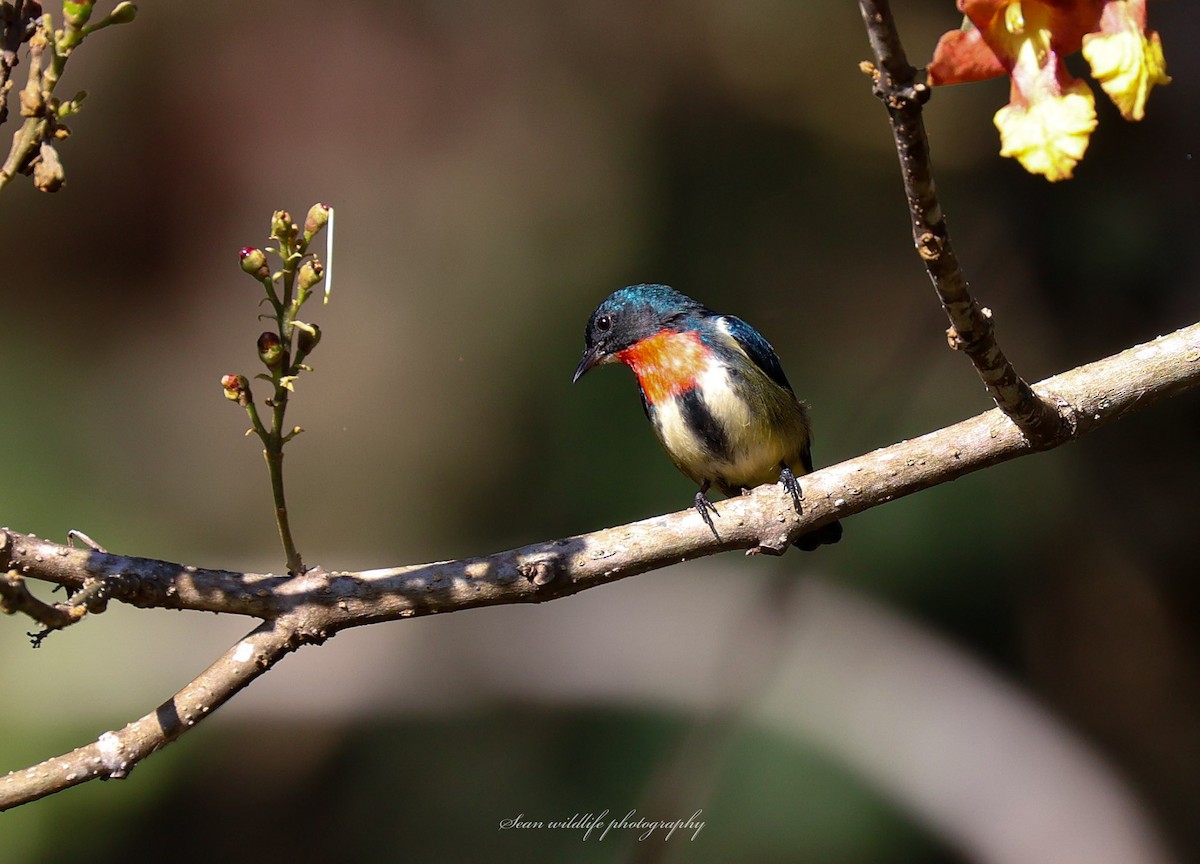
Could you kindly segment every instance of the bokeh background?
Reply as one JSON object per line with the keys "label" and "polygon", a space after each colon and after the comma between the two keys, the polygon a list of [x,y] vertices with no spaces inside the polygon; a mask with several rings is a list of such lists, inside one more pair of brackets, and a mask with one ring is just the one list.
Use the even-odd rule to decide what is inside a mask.
{"label": "bokeh background", "polygon": [[[869,53],[852,0],[317,3],[145,3],[136,24],[96,35],[70,63],[62,92],[91,91],[63,152],[68,186],[50,197],[19,181],[0,200],[2,524],[55,539],[80,528],[114,551],[242,570],[281,570],[264,465],[217,381],[226,372],[254,373],[258,287],[236,267],[239,246],[265,243],[271,211],[325,201],[338,208],[334,302],[309,309],[325,333],[289,415],[308,431],[288,447],[289,504],[305,560],[344,570],[473,555],[685,508],[694,491],[658,451],[627,372],[608,368],[571,387],[587,315],[610,290],[636,281],[664,282],[754,323],[773,343],[817,422],[817,463],[835,462],[986,410],[988,401],[967,361],[945,348],[944,319],[913,250],[886,117],[857,66]],[[1155,861],[1200,859],[1196,399],[1186,395],[1055,452],[1024,458],[849,519],[841,545],[775,561],[730,556],[676,567],[540,606],[480,610],[351,631],[297,654],[121,783],[89,784],[0,817],[0,861],[437,860],[772,862]],[[1150,4],[1175,83],[1152,94],[1145,122],[1128,125],[1100,98],[1100,125],[1074,181],[1052,186],[1000,158],[991,115],[1008,97],[1003,80],[937,92],[927,113],[940,189],[961,258],[1017,367],[1036,380],[1199,319],[1200,21],[1187,1]],[[0,769],[24,768],[150,711],[249,628],[211,615],[114,609],[29,650],[26,620],[0,620]],[[698,818],[703,831],[641,841],[629,830],[585,838],[583,829],[499,828],[503,820],[548,821],[632,811],[649,821]],[[895,9],[914,63],[960,20],[949,0],[908,1]]]}

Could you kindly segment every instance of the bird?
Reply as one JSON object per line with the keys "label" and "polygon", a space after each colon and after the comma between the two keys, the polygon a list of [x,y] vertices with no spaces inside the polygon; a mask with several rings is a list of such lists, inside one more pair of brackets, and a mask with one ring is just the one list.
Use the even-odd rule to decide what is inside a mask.
{"label": "bird", "polygon": [[[811,427],[807,406],[797,398],[771,345],[754,327],[737,317],[716,312],[667,285],[638,283],[613,292],[597,306],[586,324],[584,353],[573,375],[573,384],[597,365],[623,363],[635,372],[644,410],[673,465],[700,487],[693,505],[710,530],[719,537],[712,517],[718,512],[706,494],[713,487],[729,497],[762,484],[779,482],[791,496],[798,513],[803,498],[797,477],[812,472]],[[793,544],[806,551],[840,540],[843,528],[836,520],[801,536]]]}

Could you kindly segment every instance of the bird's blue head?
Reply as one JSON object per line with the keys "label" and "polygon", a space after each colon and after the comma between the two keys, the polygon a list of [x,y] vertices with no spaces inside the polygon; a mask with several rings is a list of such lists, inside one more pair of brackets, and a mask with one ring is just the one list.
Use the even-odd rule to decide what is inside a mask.
{"label": "bird's blue head", "polygon": [[585,332],[585,352],[574,374],[574,382],[594,366],[612,361],[615,355],[639,342],[664,330],[681,331],[695,329],[701,319],[713,313],[701,304],[666,285],[654,284],[639,284],[617,290],[600,303],[589,319]]}

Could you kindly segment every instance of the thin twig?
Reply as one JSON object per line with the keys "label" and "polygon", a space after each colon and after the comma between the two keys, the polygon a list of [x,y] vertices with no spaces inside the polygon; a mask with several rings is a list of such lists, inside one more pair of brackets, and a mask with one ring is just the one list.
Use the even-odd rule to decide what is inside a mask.
{"label": "thin twig", "polygon": [[[104,612],[107,606],[109,585],[105,580],[93,577],[86,578],[80,588],[74,592],[66,602],[54,604],[47,603],[34,596],[28,589],[22,576],[14,570],[10,570],[0,577],[0,611],[6,614],[23,613],[44,626],[42,631],[30,634],[34,648],[39,646],[50,633],[63,629],[81,620],[89,613]],[[0,549],[5,544],[0,539]]]}
{"label": "thin twig", "polygon": [[954,252],[932,174],[928,139],[923,122],[922,107],[931,94],[928,85],[917,81],[917,71],[908,62],[887,0],[860,0],[859,4],[876,64],[864,64],[864,70],[872,75],[876,95],[883,101],[889,116],[910,211],[915,245],[951,324],[947,334],[951,347],[964,352],[971,360],[997,406],[1014,422],[1036,449],[1056,445],[1060,437],[1069,433],[1053,402],[1039,397],[1017,372],[996,341],[990,309],[980,307],[970,293],[967,280]]}
{"label": "thin twig", "polygon": [[144,758],[198,724],[231,697],[248,685],[301,643],[296,634],[283,620],[263,623],[248,634],[195,679],[152,712],[118,730],[105,732],[94,742],[26,769],[12,772],[0,779],[0,810],[5,810],[94,779],[122,779]]}
{"label": "thin twig", "polygon": [[13,136],[13,142],[8,154],[0,168],[0,189],[7,185],[33,157],[34,149],[45,140],[48,127],[44,96],[51,91],[45,80],[47,76],[43,71],[43,55],[50,46],[46,35],[39,30],[34,32],[29,41],[29,54],[28,58],[29,72],[27,85],[21,90],[22,114],[25,118],[20,128]]}
{"label": "thin twig", "polygon": [[44,602],[30,593],[23,578],[16,572],[10,571],[0,575],[0,612],[7,614],[23,613],[48,629],[59,629],[71,625],[76,620],[67,609],[57,605]]}
{"label": "thin twig", "polygon": [[18,64],[18,51],[31,33],[30,24],[32,17],[30,13],[25,7],[24,0],[17,0],[10,6],[0,6],[0,25],[3,29],[3,39],[0,45],[0,125],[7,119],[7,85],[13,68]]}

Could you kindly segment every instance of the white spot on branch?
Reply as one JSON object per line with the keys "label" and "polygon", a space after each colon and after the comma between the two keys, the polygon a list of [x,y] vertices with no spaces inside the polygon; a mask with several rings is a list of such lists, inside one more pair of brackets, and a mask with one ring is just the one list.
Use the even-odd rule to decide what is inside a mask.
{"label": "white spot on branch", "polygon": [[233,660],[238,663],[245,663],[250,661],[254,656],[254,645],[248,641],[241,641],[236,647],[233,656]]}
{"label": "white spot on branch", "polygon": [[110,731],[102,734],[97,741],[97,748],[99,752],[100,760],[111,778],[118,779],[125,777],[127,773],[129,762],[124,753],[124,745],[118,736]]}

